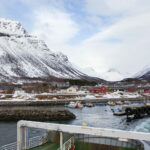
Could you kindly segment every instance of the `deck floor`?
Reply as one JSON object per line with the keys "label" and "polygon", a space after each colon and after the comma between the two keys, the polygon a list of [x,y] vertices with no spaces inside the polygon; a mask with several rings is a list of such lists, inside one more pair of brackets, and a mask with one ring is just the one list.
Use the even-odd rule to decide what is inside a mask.
{"label": "deck floor", "polygon": [[31,150],[57,150],[59,148],[59,144],[51,143],[47,142],[49,143],[43,144],[45,145],[40,146],[30,149]]}
{"label": "deck floor", "polygon": [[[123,148],[112,146],[104,145],[94,144],[88,143],[76,142],[75,145],[75,150],[135,150],[137,149],[127,148]],[[30,149],[31,150],[57,150],[59,148],[59,144],[51,143],[47,143],[41,146]]]}

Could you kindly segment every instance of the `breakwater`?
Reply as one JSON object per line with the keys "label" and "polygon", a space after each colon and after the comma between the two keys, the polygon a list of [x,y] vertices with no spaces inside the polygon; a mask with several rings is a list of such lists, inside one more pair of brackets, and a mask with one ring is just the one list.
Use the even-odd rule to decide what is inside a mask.
{"label": "breakwater", "polygon": [[146,100],[150,100],[150,97],[139,97],[135,98],[103,98],[97,99],[99,98],[87,99],[60,99],[52,100],[54,99],[44,100],[23,100],[19,101],[7,100],[8,101],[4,100],[0,101],[0,106],[51,106],[62,105],[66,105],[70,103],[71,101],[75,102],[77,101],[81,101],[83,104],[88,103],[107,103],[109,101],[117,102],[118,101],[134,101],[132,102],[137,101]]}
{"label": "breakwater", "polygon": [[60,110],[46,109],[29,109],[25,108],[21,109],[17,108],[1,108],[0,111],[0,121],[11,121],[26,120],[43,121],[65,121],[75,119],[75,115],[71,112],[68,110],[64,109]]}

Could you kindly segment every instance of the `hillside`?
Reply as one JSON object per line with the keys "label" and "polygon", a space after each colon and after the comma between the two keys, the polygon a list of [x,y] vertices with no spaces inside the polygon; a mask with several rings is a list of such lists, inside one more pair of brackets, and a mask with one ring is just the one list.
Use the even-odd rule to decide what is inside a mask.
{"label": "hillside", "polygon": [[75,68],[72,65],[69,61],[66,55],[65,55],[61,53],[56,53],[50,50],[47,46],[44,41],[41,40],[36,37],[29,34],[27,32],[22,26],[19,22],[6,19],[0,19],[0,82],[18,82],[28,80],[33,80],[58,79],[80,79],[95,80],[99,80],[101,79],[91,77],[79,71]]}

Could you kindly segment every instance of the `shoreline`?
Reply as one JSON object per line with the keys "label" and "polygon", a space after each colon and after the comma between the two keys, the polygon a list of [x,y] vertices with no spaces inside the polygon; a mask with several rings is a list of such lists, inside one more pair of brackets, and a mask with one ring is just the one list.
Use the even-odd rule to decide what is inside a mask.
{"label": "shoreline", "polygon": [[50,106],[65,105],[69,104],[72,100],[73,102],[80,101],[84,104],[87,103],[107,103],[109,101],[117,102],[118,101],[135,101],[150,100],[150,97],[148,97],[142,96],[144,97],[128,98],[101,98],[85,99],[59,99],[55,100],[51,99],[50,101],[50,99],[46,100],[20,100],[22,99],[18,100],[19,99],[15,100],[0,100],[0,106]]}

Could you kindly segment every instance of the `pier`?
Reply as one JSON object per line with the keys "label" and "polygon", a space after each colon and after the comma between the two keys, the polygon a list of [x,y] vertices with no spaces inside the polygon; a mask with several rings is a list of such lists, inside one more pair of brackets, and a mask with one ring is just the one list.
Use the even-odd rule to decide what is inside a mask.
{"label": "pier", "polygon": [[124,106],[123,109],[123,111],[124,109],[127,117],[127,119],[132,119],[130,118],[134,119],[138,119],[145,116],[149,116],[150,114],[150,105],[132,105],[128,106]]}

